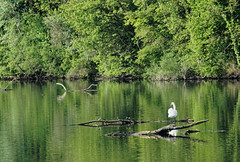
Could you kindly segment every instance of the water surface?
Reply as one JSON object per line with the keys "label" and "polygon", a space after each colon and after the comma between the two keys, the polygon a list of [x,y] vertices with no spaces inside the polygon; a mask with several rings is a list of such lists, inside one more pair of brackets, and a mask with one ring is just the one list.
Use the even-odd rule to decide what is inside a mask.
{"label": "water surface", "polygon": [[[64,89],[56,84],[56,82],[13,82],[8,86],[9,82],[1,81],[0,86],[3,90],[6,86],[15,90],[0,93],[0,153],[1,161],[52,161],[60,162],[79,161],[184,161],[238,161],[240,158],[240,137],[239,118],[240,100],[239,91],[240,83],[236,81],[213,81],[191,82],[157,82],[139,81],[127,83],[114,81],[105,81],[97,83],[96,91],[87,93],[79,92],[68,92],[64,94]],[[122,119],[129,118],[141,121],[146,121],[167,120],[167,110],[173,100],[177,107],[178,113],[177,120],[189,118],[196,120],[210,119],[208,122],[194,127],[191,129],[197,129],[202,132],[196,133],[185,136],[179,130],[177,135],[183,138],[161,138],[155,139],[151,138],[127,137],[106,137],[105,134],[113,132],[134,132],[157,129],[168,124],[166,123],[153,123],[139,124],[132,126],[125,126],[97,128],[80,126],[69,126],[72,124],[77,124],[101,118],[110,119]],[[79,90],[88,87],[91,83],[84,81],[57,81],[62,83],[69,89]],[[182,125],[182,123],[177,123],[177,125]]]}

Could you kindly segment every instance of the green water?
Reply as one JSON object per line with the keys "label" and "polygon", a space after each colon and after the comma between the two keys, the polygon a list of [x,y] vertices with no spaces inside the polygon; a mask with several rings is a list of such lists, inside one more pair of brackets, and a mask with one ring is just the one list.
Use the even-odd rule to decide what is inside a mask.
{"label": "green water", "polygon": [[[240,82],[234,81],[229,82],[223,81],[181,82],[153,82],[141,81],[126,83],[111,81],[97,82],[96,92],[85,93],[81,92],[67,93],[64,96],[64,89],[53,82],[29,83],[12,82],[8,87],[15,90],[4,92],[0,92],[0,161],[6,162],[17,161],[48,161],[53,162],[104,161],[172,161],[176,162],[191,161],[225,161],[238,161],[240,158],[240,128],[239,124],[240,110],[240,96],[239,94]],[[155,139],[151,138],[127,137],[106,137],[105,134],[113,132],[134,132],[157,129],[168,124],[166,123],[153,123],[139,124],[132,126],[125,126],[97,128],[80,126],[68,126],[72,124],[82,123],[100,118],[113,119],[124,119],[127,117],[137,120],[151,121],[160,120],[167,120],[167,110],[173,100],[177,106],[178,114],[177,119],[183,119],[190,118],[196,121],[206,119],[210,119],[206,123],[192,127],[203,132],[191,134],[185,137],[180,131],[179,135],[185,138],[161,138]],[[83,89],[89,86],[91,83],[84,81],[57,81],[62,83],[69,89]],[[1,81],[0,88],[4,88],[10,83]]]}

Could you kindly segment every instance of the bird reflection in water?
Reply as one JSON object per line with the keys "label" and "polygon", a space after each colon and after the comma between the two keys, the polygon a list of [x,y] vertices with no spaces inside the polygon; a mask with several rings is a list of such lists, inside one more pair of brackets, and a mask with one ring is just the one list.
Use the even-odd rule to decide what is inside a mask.
{"label": "bird reflection in water", "polygon": [[170,136],[177,136],[178,132],[178,130],[171,130],[169,133]]}

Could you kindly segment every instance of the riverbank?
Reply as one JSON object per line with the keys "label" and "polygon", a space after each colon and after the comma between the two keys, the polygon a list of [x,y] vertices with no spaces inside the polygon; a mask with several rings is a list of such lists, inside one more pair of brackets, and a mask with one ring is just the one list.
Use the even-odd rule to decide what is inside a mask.
{"label": "riverbank", "polygon": [[171,78],[173,77],[165,78],[148,78],[133,76],[130,75],[124,76],[111,77],[95,75],[96,76],[84,77],[80,77],[76,75],[74,77],[73,75],[69,76],[47,76],[35,77],[37,76],[31,77],[21,77],[13,76],[5,77],[1,77],[0,80],[10,81],[14,80],[27,81],[48,80],[90,80],[94,81],[111,80],[133,81],[138,80],[142,80],[161,81],[172,81],[183,80],[187,81],[192,80],[239,80],[240,78],[240,74],[235,74],[233,75],[228,75],[217,77],[206,77],[194,76],[186,78]]}

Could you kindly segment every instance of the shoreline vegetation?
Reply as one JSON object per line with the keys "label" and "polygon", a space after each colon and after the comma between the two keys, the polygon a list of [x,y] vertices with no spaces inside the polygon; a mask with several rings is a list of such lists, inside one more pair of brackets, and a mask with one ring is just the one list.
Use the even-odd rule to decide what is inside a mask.
{"label": "shoreline vegetation", "polygon": [[109,80],[128,81],[146,80],[157,81],[192,81],[197,80],[195,81],[208,80],[240,80],[240,74],[239,76],[235,76],[213,77],[208,77],[202,78],[198,77],[184,78],[186,79],[180,78],[175,78],[155,79],[139,77],[130,76],[124,77],[105,77],[93,76],[86,78],[84,78],[76,76],[70,76],[72,77],[64,76],[59,77],[55,76],[51,76],[35,77],[18,77],[14,76],[6,77],[2,77],[1,76],[0,81],[38,81],[57,80],[85,80],[98,81]]}
{"label": "shoreline vegetation", "polygon": [[90,1],[80,0],[58,0],[54,1],[44,0],[0,0],[0,80],[42,80],[65,79],[93,79],[98,80],[109,79],[132,80],[140,79],[159,80],[186,80],[219,79],[240,79],[240,73],[240,2],[236,0],[226,0],[222,1],[212,0],[193,1],[187,0],[160,0],[156,1],[128,0],[94,0]]}

